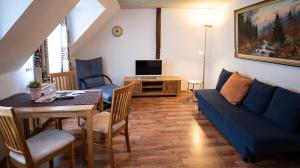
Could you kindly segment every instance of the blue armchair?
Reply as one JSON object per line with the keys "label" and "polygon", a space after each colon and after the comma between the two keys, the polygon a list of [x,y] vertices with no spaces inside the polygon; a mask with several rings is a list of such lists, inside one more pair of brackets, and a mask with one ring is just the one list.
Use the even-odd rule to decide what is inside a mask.
{"label": "blue armchair", "polygon": [[[80,60],[76,59],[77,78],[78,82],[78,87],[80,90],[87,89],[102,89],[103,91],[103,99],[104,103],[110,104],[111,102],[113,91],[115,89],[119,87],[113,83],[111,79],[106,75],[103,74],[102,56],[97,58],[89,60]],[[109,82],[109,84],[106,84],[104,79],[106,78]]]}

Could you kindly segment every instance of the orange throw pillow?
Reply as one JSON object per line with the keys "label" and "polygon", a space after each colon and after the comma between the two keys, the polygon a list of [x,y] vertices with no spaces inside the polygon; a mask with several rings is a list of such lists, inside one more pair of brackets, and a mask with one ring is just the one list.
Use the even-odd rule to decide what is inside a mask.
{"label": "orange throw pillow", "polygon": [[220,92],[223,95],[227,101],[234,105],[236,105],[240,103],[246,95],[253,81],[252,79],[245,77],[241,75],[237,72],[234,72],[226,82],[222,88]]}

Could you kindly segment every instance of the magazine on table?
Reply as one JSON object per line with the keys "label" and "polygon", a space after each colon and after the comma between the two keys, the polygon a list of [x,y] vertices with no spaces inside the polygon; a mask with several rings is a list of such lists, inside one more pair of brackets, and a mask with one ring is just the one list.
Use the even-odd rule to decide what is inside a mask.
{"label": "magazine on table", "polygon": [[56,92],[49,94],[43,96],[35,101],[35,102],[40,103],[50,103],[57,99],[71,99],[75,97],[85,93],[84,91],[56,91]]}
{"label": "magazine on table", "polygon": [[54,92],[53,94],[45,95],[35,101],[35,102],[40,103],[50,103],[54,101],[56,99],[55,94]]}
{"label": "magazine on table", "polygon": [[55,93],[55,97],[58,99],[70,99],[85,93],[84,91],[58,91]]}

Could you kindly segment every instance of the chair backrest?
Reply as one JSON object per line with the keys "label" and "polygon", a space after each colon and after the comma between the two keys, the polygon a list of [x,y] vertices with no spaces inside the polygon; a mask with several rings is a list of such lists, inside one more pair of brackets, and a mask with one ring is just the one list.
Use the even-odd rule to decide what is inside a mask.
{"label": "chair backrest", "polygon": [[135,82],[134,81],[129,84],[123,87],[115,89],[113,93],[112,100],[111,109],[110,113],[111,111],[110,129],[112,129],[112,126],[127,118],[129,113],[129,107],[131,102],[132,94]]}
{"label": "chair backrest", "polygon": [[75,80],[75,73],[74,71],[70,71],[68,72],[53,73],[49,74],[49,75],[51,79],[51,82],[55,82],[56,90],[76,90],[77,88]]}
{"label": "chair backrest", "polygon": [[31,162],[32,164],[32,157],[30,153],[26,142],[23,134],[22,134],[13,110],[13,108],[9,107],[4,107],[0,106],[0,132],[4,140],[5,145],[8,149],[10,151],[17,152],[15,153],[23,154],[25,158],[27,163]]}
{"label": "chair backrest", "polygon": [[[103,70],[102,57],[99,57],[94,59],[88,60],[82,60],[76,59],[76,66],[78,85],[79,89],[88,89],[94,87],[102,86],[106,84],[105,83],[104,78],[100,75],[103,75]],[[85,81],[87,86],[84,85],[82,81],[83,80]]]}

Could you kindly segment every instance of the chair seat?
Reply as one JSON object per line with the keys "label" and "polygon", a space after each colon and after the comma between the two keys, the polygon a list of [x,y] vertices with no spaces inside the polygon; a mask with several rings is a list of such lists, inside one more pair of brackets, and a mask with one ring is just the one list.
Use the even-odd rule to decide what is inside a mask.
{"label": "chair seat", "polygon": [[[64,131],[53,129],[48,129],[27,140],[26,141],[34,162],[37,162],[51,154],[61,149],[75,140],[75,138],[70,134]],[[11,151],[9,154],[10,157],[21,164],[26,164],[26,162],[23,154],[16,153]]]}
{"label": "chair seat", "polygon": [[103,100],[107,103],[111,103],[111,101],[113,93],[114,90],[119,87],[120,86],[118,86],[114,84],[107,84],[102,86],[90,88],[93,89],[102,89],[103,91]]}
{"label": "chair seat", "polygon": [[[106,134],[108,133],[108,129],[110,120],[110,115],[112,115],[108,112],[104,112],[106,111],[99,113],[93,116],[93,131],[101,133]],[[126,122],[127,121],[123,120],[113,126],[113,132],[122,127]],[[85,121],[82,125],[82,128],[87,129],[87,126]]]}

